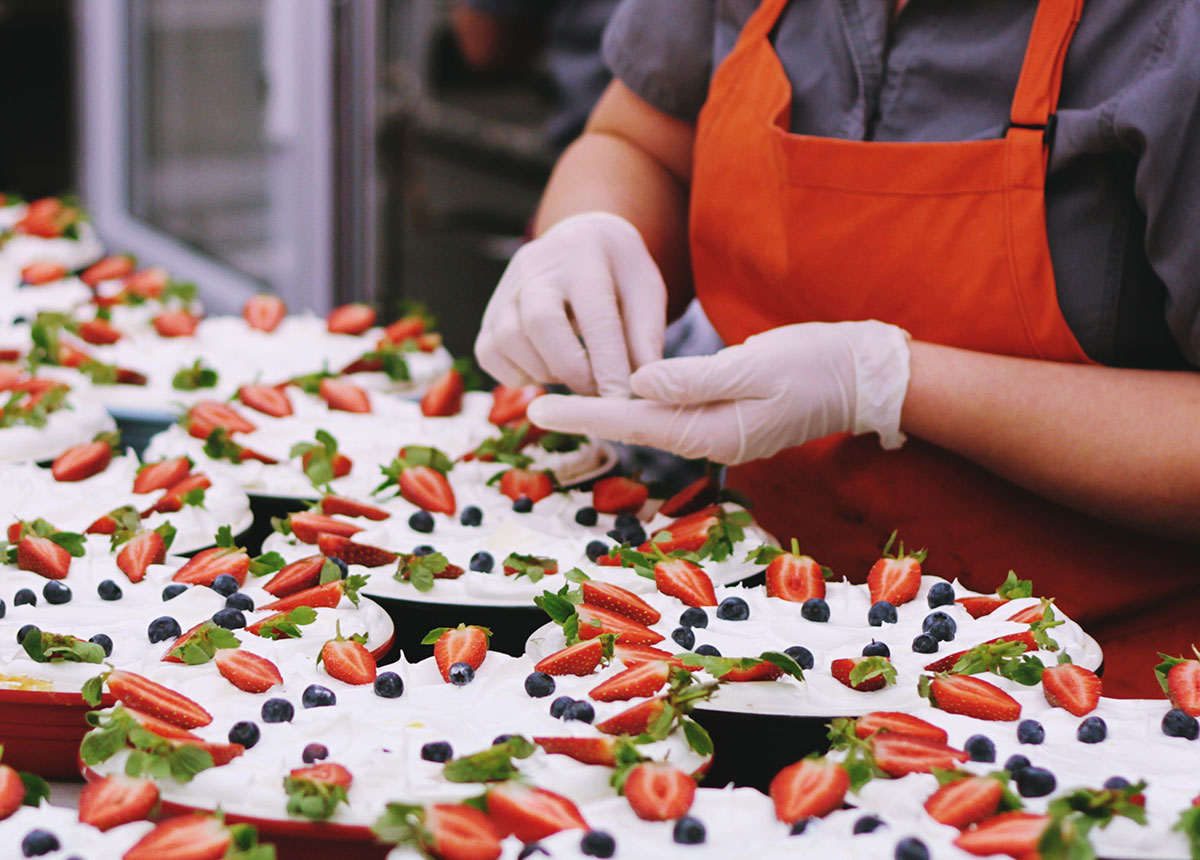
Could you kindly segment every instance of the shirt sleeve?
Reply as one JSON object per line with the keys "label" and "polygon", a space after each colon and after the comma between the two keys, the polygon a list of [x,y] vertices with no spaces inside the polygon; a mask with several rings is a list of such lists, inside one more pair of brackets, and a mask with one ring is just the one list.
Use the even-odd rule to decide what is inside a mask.
{"label": "shirt sleeve", "polygon": [[1200,368],[1200,204],[1200,83],[1200,3],[1178,0],[1161,22],[1151,55],[1149,71],[1118,97],[1113,114],[1113,131],[1122,145],[1137,157],[1134,195],[1147,216],[1146,249],[1148,259],[1167,288],[1166,321],[1188,362]]}
{"label": "shirt sleeve", "polygon": [[602,45],[603,56],[613,74],[642,99],[667,114],[686,121],[695,121],[706,98],[712,69],[715,0],[623,0],[607,26]]}

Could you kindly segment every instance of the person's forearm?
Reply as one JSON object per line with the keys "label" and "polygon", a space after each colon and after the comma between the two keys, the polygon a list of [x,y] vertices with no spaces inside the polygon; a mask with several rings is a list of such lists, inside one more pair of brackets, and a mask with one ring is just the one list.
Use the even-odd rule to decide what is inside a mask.
{"label": "person's forearm", "polygon": [[902,417],[902,430],[955,452],[1036,493],[1099,518],[1162,535],[1200,541],[1200,373],[1140,371],[1011,358],[916,342],[911,344],[911,377]]}

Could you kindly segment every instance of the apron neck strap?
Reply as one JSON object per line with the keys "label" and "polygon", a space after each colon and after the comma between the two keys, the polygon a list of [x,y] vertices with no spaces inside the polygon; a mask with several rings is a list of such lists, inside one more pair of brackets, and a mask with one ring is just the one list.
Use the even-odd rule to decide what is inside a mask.
{"label": "apron neck strap", "polygon": [[1011,111],[1011,126],[1022,128],[1046,128],[1052,121],[1058,102],[1067,52],[1083,10],[1084,0],[1040,0],[1033,25]]}
{"label": "apron neck strap", "polygon": [[786,7],[789,0],[762,0],[755,11],[744,25],[739,39],[743,39],[748,42],[752,39],[768,38],[772,30]]}

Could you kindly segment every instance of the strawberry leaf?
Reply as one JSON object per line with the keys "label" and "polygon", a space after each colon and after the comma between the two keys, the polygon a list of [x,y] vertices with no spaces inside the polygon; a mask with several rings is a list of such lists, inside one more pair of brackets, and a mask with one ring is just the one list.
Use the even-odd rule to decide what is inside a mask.
{"label": "strawberry leaf", "polygon": [[311,821],[324,821],[332,817],[339,803],[348,803],[346,787],[309,779],[286,776],[283,783],[284,790],[288,797],[287,812],[291,815],[305,818]]}
{"label": "strawberry leaf", "polygon": [[443,774],[448,782],[459,783],[505,781],[519,776],[520,771],[513,763],[513,759],[525,759],[532,755],[537,748],[534,744],[520,735],[516,735],[479,753],[451,760],[444,765]]}
{"label": "strawberry leaf", "polygon": [[183,368],[176,372],[172,380],[172,387],[177,390],[186,391],[192,391],[204,388],[214,388],[218,382],[218,372],[204,365],[201,359],[197,359],[191,367]]}
{"label": "strawberry leaf", "polygon": [[275,640],[286,638],[302,638],[300,627],[314,623],[317,617],[317,612],[313,607],[301,606],[292,609],[282,616],[265,622],[258,630],[256,635],[265,638]]}
{"label": "strawberry leaf", "polygon": [[45,801],[49,800],[51,793],[50,787],[47,781],[38,775],[22,771],[18,774],[26,790],[22,804],[27,806],[38,807]]}
{"label": "strawberry leaf", "polygon": [[1010,570],[1004,582],[997,588],[996,593],[999,597],[1010,600],[1033,597],[1033,586],[1032,581],[1018,579],[1014,571]]}
{"label": "strawberry leaf", "polygon": [[896,668],[888,658],[880,656],[873,656],[860,660],[851,671],[849,678],[852,685],[857,687],[867,681],[881,676],[887,685],[892,685],[896,683]]}
{"label": "strawberry leaf", "polygon": [[285,558],[277,552],[272,551],[258,556],[251,560],[249,568],[249,573],[257,577],[280,571],[286,564]]}
{"label": "strawberry leaf", "polygon": [[106,656],[101,646],[70,635],[55,634],[39,630],[35,628],[27,633],[20,643],[27,655],[37,663],[64,662],[101,664]]}
{"label": "strawberry leaf", "polygon": [[1200,806],[1191,806],[1182,811],[1172,830],[1181,833],[1188,842],[1190,849],[1191,858],[1200,858]]}

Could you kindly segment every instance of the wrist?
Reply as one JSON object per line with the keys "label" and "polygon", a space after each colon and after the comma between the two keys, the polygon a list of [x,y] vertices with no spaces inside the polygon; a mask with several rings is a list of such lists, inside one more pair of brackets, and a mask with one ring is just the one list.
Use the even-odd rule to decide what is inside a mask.
{"label": "wrist", "polygon": [[910,336],[903,328],[873,320],[851,324],[857,327],[852,342],[855,376],[855,407],[852,432],[857,435],[873,432],[878,434],[882,448],[892,450],[901,447],[907,438],[901,429],[901,417],[911,375],[909,342]]}

